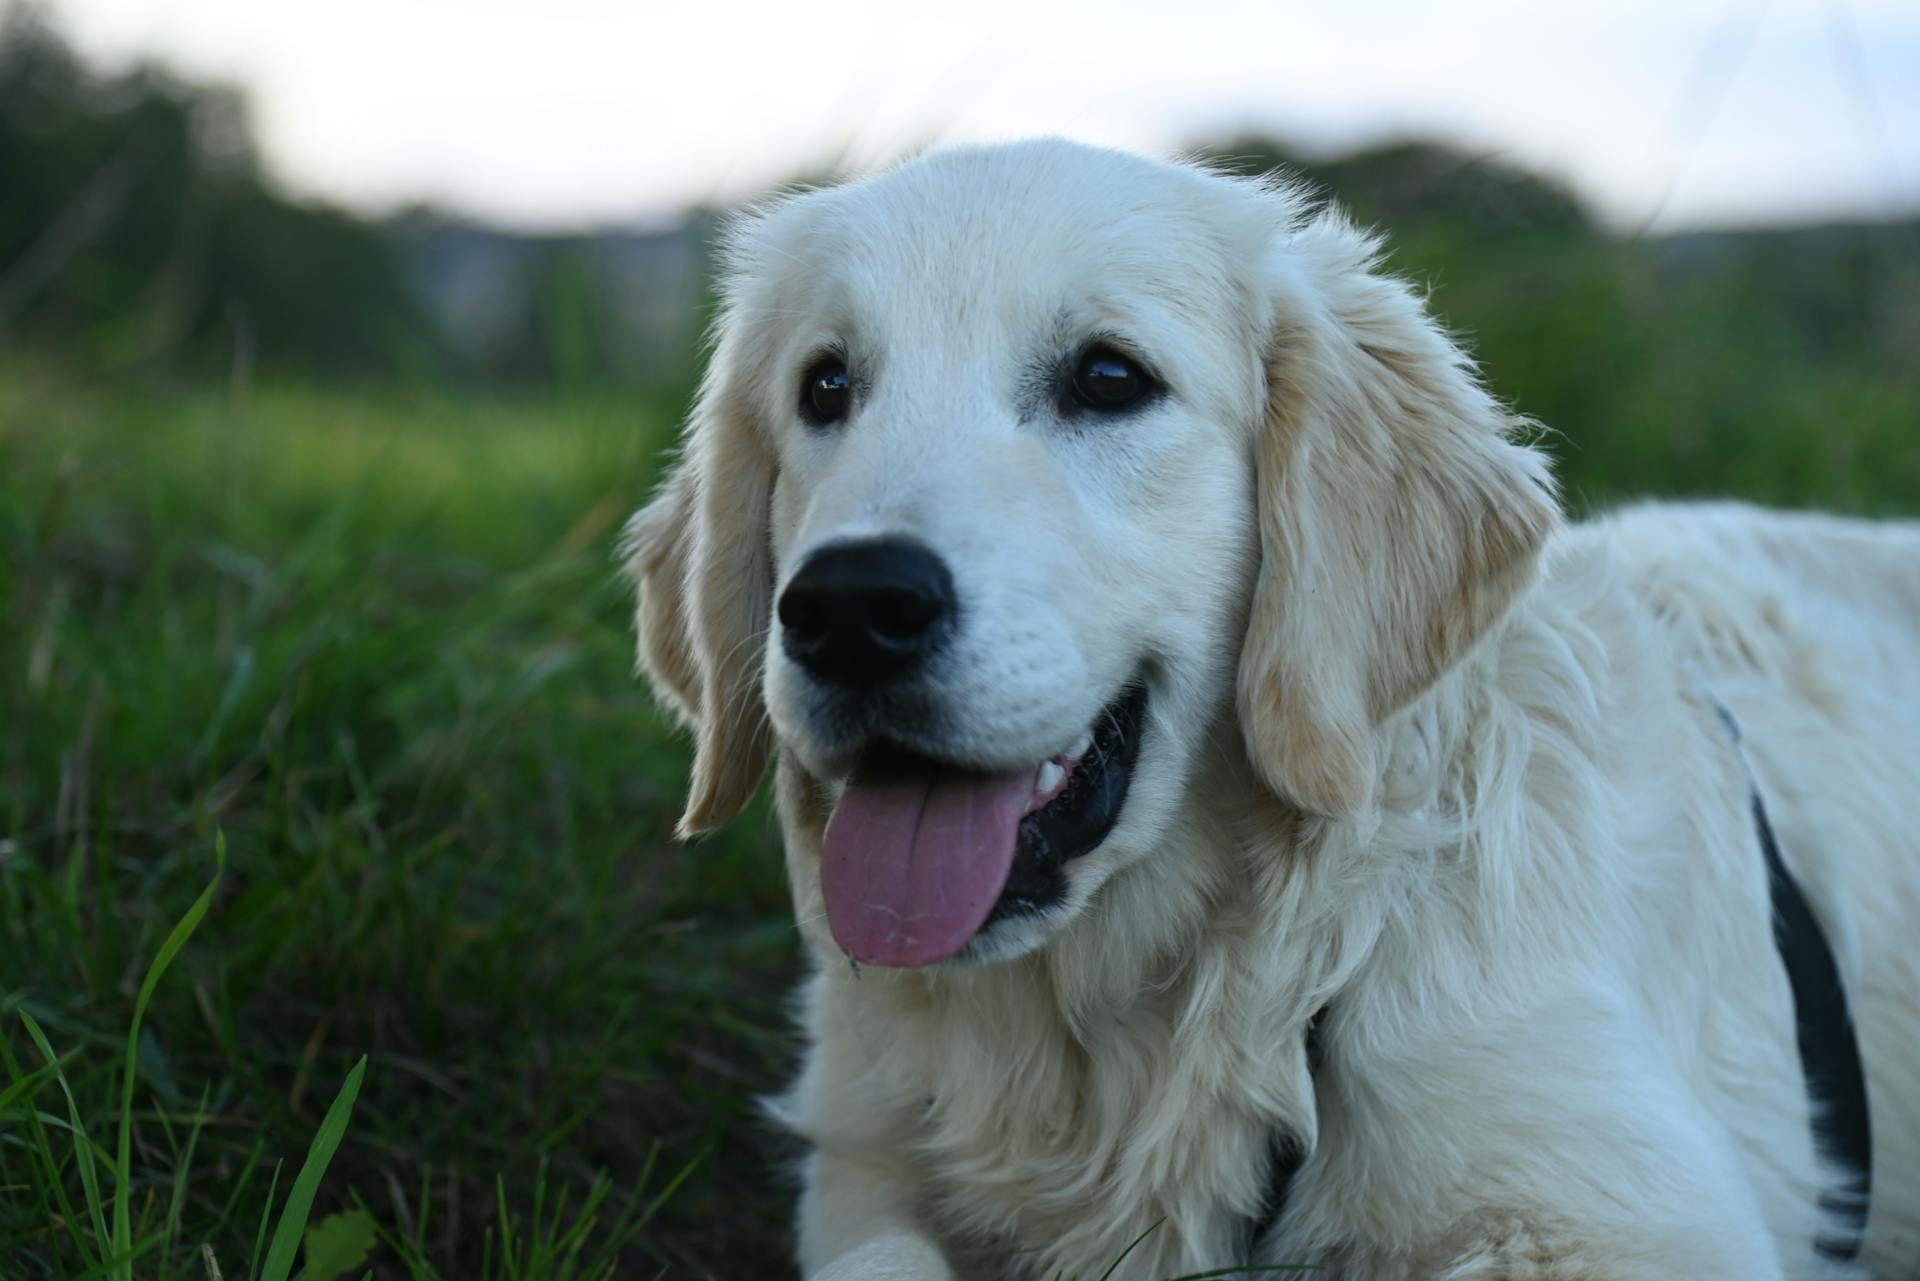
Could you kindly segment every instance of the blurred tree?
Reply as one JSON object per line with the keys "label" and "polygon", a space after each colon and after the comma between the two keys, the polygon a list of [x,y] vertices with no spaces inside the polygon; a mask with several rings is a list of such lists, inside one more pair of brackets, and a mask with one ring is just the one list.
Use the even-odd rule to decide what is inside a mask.
{"label": "blurred tree", "polygon": [[1369,148],[1338,157],[1311,159],[1271,137],[1243,136],[1221,145],[1199,148],[1194,154],[1224,171],[1246,174],[1286,171],[1304,180],[1320,195],[1338,200],[1364,225],[1441,230],[1479,240],[1534,234],[1562,237],[1595,235],[1590,216],[1572,190],[1536,173],[1432,141],[1406,140]]}
{"label": "blurred tree", "polygon": [[435,332],[406,289],[387,243],[376,229],[335,210],[294,202],[275,192],[259,175],[244,103],[231,91],[187,85],[149,66],[111,78],[88,71],[56,34],[39,4],[19,4],[0,13],[0,332],[54,341],[115,366],[253,360],[335,374],[395,374],[435,359]]}

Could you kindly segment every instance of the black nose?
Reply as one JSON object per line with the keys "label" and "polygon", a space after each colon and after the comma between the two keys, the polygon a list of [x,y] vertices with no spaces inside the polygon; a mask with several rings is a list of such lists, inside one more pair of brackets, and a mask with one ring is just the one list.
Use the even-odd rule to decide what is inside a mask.
{"label": "black nose", "polygon": [[951,575],[942,560],[926,547],[901,538],[830,545],[810,555],[782,591],[777,608],[787,655],[818,678],[862,690],[910,671],[938,649],[949,633],[957,607]]}

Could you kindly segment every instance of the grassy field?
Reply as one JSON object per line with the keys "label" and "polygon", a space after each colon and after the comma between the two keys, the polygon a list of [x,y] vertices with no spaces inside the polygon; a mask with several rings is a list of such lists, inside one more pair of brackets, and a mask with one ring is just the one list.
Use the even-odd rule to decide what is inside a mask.
{"label": "grassy field", "polygon": [[[765,810],[693,848],[670,845],[685,755],[632,676],[627,600],[609,558],[617,524],[650,487],[680,396],[503,401],[267,386],[241,397],[215,385],[104,382],[17,358],[0,367],[0,1046],[0,1281],[113,1274],[116,1243],[139,1251],[131,1275],[204,1277],[207,1244],[226,1277],[285,1277],[262,1243],[339,1089],[366,1057],[351,1123],[314,1195],[307,1277],[559,1277],[784,1275],[789,1194],[750,1102],[791,1060],[780,1009],[798,957]],[[1649,493],[1717,493],[1870,512],[1920,508],[1920,375],[1909,362],[1920,314],[1912,256],[1835,296],[1824,273],[1776,306],[1777,263],[1691,266],[1633,246],[1509,241],[1475,259],[1414,237],[1404,258],[1485,358],[1495,388],[1544,420],[1576,508]],[[205,916],[153,988],[124,1070],[141,983],[167,936],[210,884]],[[1807,300],[1832,296],[1863,341],[1843,341]]]}
{"label": "grassy field", "polygon": [[[286,1159],[283,1192],[350,1066],[370,1056],[351,1128],[319,1195],[315,1215],[351,1208],[354,1195],[420,1259],[410,1275],[480,1276],[491,1238],[492,1276],[566,1276],[554,1266],[504,1268],[500,1200],[526,1239],[536,1196],[577,1207],[602,1173],[612,1182],[604,1228],[652,1158],[652,1192],[697,1158],[692,1175],[625,1250],[644,1275],[730,1276],[781,1251],[784,1215],[746,1102],[785,1062],[779,1006],[795,947],[765,816],[691,849],[665,841],[679,798],[683,754],[632,676],[627,601],[609,560],[617,522],[646,493],[668,413],[657,403],[497,406],[270,391],[241,404],[209,391],[105,392],[15,366],[0,375],[0,1017],[19,1072],[43,1067],[21,1015],[35,1019],[61,1060],[88,1134],[110,1160],[120,1104],[120,1067],[137,985],[166,934],[227,858],[208,916],[155,990],[137,1044],[130,1193],[144,1276],[199,1275],[198,1243],[211,1243],[229,1276],[245,1277],[274,1161]],[[46,1079],[0,1107],[0,1278],[70,1277],[99,1261],[89,1225],[59,1220],[56,1181],[86,1219],[64,1097]],[[35,1154],[30,1099],[60,1167]],[[378,1275],[410,1274],[389,1245]]]}

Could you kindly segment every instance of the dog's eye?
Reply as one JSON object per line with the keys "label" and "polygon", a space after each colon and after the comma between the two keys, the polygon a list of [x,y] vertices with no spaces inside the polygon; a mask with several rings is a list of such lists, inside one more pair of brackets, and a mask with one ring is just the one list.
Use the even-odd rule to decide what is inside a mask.
{"label": "dog's eye", "polygon": [[844,361],[838,356],[826,355],[813,362],[803,377],[800,401],[802,415],[817,426],[837,422],[846,417],[850,402],[850,380]]}
{"label": "dog's eye", "polygon": [[1080,406],[1101,411],[1116,411],[1130,407],[1142,399],[1153,387],[1152,380],[1134,360],[1107,346],[1095,344],[1080,355],[1071,377],[1071,387],[1074,399]]}

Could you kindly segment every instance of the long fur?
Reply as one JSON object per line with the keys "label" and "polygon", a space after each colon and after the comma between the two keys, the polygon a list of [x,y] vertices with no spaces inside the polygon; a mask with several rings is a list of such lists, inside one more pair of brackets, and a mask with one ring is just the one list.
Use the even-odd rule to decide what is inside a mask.
{"label": "long fur", "polygon": [[[1160,1278],[1250,1262],[1320,1264],[1324,1277],[1464,1281],[1899,1278],[1920,1253],[1920,836],[1920,528],[1722,507],[1649,507],[1563,529],[1545,464],[1406,287],[1377,273],[1370,240],[1287,190],[1054,142],[932,154],[864,184],[786,202],[740,232],[718,347],[679,471],[629,530],[645,670],[697,733],[690,831],[736,814],[771,754],[797,915],[815,964],[800,1003],[808,1057],[774,1115],[811,1143],[799,1216],[799,1262],[810,1281],[1098,1275],[1138,1238],[1115,1278]],[[1159,656],[1147,748],[1118,829],[1081,861],[1061,910],[931,970],[854,969],[821,922],[820,839],[837,787],[834,730],[769,638],[771,599],[799,553],[829,537],[899,526],[941,549],[976,602],[968,644],[942,674],[955,699],[955,754],[1043,758],[1084,724],[1141,645]],[[1819,1259],[1820,1199],[1848,1186],[1817,1150],[1748,802],[1755,779],[1852,989],[1871,1091],[1878,1166],[1862,1265]],[[1151,337],[1179,395],[1098,438],[1047,430],[1018,400],[1017,356],[1061,326],[1082,294]],[[793,420],[791,377],[823,335],[872,350],[868,415],[829,440]],[[1276,1142],[1304,1154],[1284,1217],[1252,1241]],[[1744,757],[1718,723],[1716,699],[1744,725]],[[1325,1009],[1315,1064],[1304,1033]]]}

